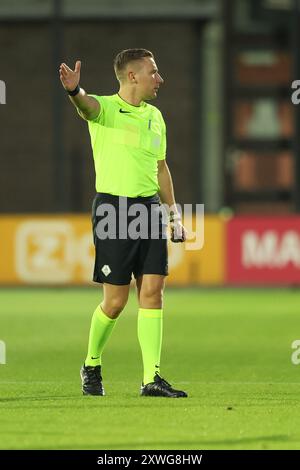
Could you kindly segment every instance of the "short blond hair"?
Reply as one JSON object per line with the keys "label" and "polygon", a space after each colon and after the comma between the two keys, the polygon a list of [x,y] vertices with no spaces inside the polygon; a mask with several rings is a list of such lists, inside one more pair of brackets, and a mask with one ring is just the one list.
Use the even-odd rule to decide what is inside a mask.
{"label": "short blond hair", "polygon": [[151,51],[141,48],[136,48],[132,49],[126,49],[118,53],[115,58],[113,63],[116,76],[119,81],[123,78],[123,72],[126,68],[127,64],[133,61],[137,61],[147,57],[155,58],[154,57]]}

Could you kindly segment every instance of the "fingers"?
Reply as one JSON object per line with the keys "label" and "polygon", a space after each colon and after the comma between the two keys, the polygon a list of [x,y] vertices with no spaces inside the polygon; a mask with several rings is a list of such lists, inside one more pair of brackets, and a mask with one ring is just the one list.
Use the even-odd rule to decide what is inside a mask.
{"label": "fingers", "polygon": [[68,77],[67,76],[66,72],[64,72],[64,71],[60,69],[59,74],[60,74],[60,78],[64,80]]}
{"label": "fingers", "polygon": [[61,66],[63,69],[69,72],[73,72],[73,71],[70,67],[69,68],[67,64],[63,63],[62,62]]}
{"label": "fingers", "polygon": [[59,70],[60,79],[65,89],[69,89],[71,90],[75,88],[78,83],[80,76],[81,61],[76,61],[75,67],[74,71],[64,63],[61,63]]}
{"label": "fingers", "polygon": [[75,67],[74,71],[64,63],[61,63],[59,69],[59,74],[61,82],[66,91],[70,91],[74,90],[78,84],[79,83],[80,75],[79,70],[80,72],[81,63],[80,61],[76,61]]}
{"label": "fingers", "polygon": [[81,66],[81,61],[76,61],[75,66],[75,72],[78,73],[80,72]]}
{"label": "fingers", "polygon": [[67,89],[68,81],[68,79],[65,73],[66,72],[64,72],[60,70],[59,76],[60,78],[60,80],[64,88]]}
{"label": "fingers", "polygon": [[74,72],[67,64],[63,63],[61,63],[60,67],[60,71],[64,72],[65,74],[72,73],[79,73],[81,68],[81,61],[76,61],[75,66]]}
{"label": "fingers", "polygon": [[67,77],[74,72],[70,69],[70,68],[65,65],[67,64],[61,64],[60,69],[59,69],[61,74],[65,77]]}
{"label": "fingers", "polygon": [[59,71],[60,79],[62,80],[66,80],[67,78],[67,73],[63,66],[61,64]]}

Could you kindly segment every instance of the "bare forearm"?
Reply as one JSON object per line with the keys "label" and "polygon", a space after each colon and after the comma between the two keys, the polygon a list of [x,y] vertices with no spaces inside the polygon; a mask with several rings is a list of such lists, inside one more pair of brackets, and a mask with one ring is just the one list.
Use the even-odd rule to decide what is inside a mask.
{"label": "bare forearm", "polygon": [[162,203],[166,204],[169,208],[174,214],[178,214],[175,201],[174,190],[172,178],[170,171],[167,165],[165,165],[162,170],[158,172],[158,181],[160,188],[159,195]]}
{"label": "bare forearm", "polygon": [[98,101],[94,98],[88,95],[83,88],[80,88],[80,90],[78,94],[74,96],[69,96],[70,100],[75,107],[80,110],[81,114],[87,119],[91,119],[95,118],[99,114],[100,108]]}
{"label": "bare forearm", "polygon": [[160,187],[159,195],[162,203],[165,204],[169,217],[170,226],[171,232],[171,242],[184,242],[187,237],[187,232],[182,224],[181,219],[181,212],[179,212],[176,206],[174,192],[173,184],[171,174],[167,165],[165,161],[158,162],[158,180]]}

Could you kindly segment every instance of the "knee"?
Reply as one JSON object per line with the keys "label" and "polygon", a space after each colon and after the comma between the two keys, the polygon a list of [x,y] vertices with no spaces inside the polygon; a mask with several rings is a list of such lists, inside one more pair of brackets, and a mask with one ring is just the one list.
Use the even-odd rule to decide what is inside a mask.
{"label": "knee", "polygon": [[162,284],[157,285],[153,284],[154,285],[149,285],[144,287],[141,291],[140,300],[141,304],[147,306],[144,308],[161,308],[163,301],[163,286],[160,285]]}
{"label": "knee", "polygon": [[124,308],[127,302],[127,299],[123,299],[122,297],[113,297],[115,298],[105,299],[102,304],[103,305],[101,305],[104,311],[110,318],[114,319],[118,317]]}

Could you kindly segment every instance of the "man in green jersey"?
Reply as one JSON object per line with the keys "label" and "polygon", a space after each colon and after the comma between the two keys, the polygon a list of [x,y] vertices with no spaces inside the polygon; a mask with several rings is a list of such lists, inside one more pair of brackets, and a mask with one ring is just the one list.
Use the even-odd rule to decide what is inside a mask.
{"label": "man in green jersey", "polygon": [[[166,128],[160,110],[146,102],[155,98],[163,81],[159,73],[152,53],[144,49],[129,49],[119,52],[114,61],[114,70],[120,85],[119,92],[111,96],[89,95],[79,86],[81,62],[77,60],[74,71],[63,62],[60,67],[60,79],[79,115],[87,121],[92,145],[96,177],[96,196],[93,203],[92,215],[95,252],[94,282],[103,283],[103,301],[96,309],[92,317],[87,356],[81,370],[82,390],[85,395],[104,395],[101,372],[103,350],[121,312],[127,303],[132,273],[135,277],[139,305],[138,320],[138,337],[142,353],[144,370],[141,395],[176,398],[188,396],[184,391],[176,390],[160,376],[160,359],[162,339],[163,293],[165,277],[168,273],[166,227],[163,221],[161,203],[166,207],[170,218],[171,240],[175,242],[185,242],[186,234],[175,201],[172,180],[166,161]],[[136,221],[136,206],[143,216]],[[116,217],[109,225],[108,213]]]}

